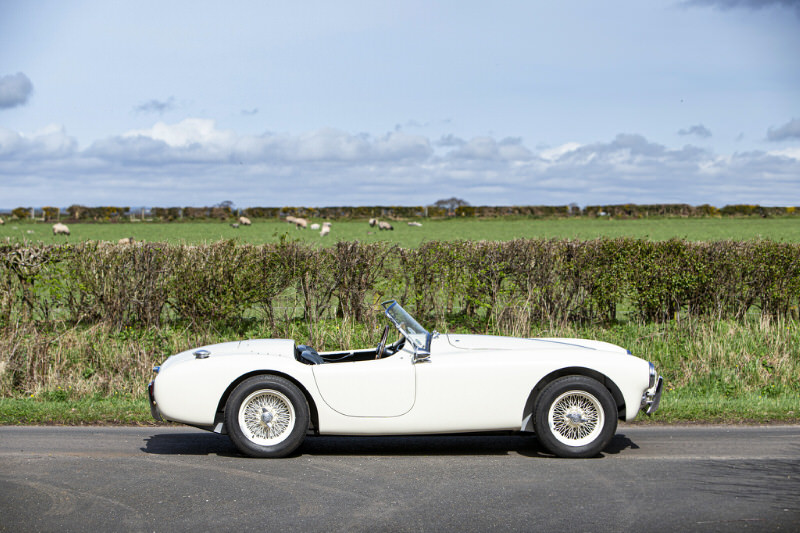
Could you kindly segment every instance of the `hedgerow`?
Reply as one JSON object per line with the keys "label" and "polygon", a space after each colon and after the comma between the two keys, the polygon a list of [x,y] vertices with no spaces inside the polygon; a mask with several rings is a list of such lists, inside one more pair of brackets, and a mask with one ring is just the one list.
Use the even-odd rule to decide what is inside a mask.
{"label": "hedgerow", "polygon": [[532,324],[607,323],[622,319],[661,323],[685,314],[739,320],[752,311],[773,318],[796,318],[800,293],[800,245],[766,240],[703,242],[676,240],[659,242],[622,238],[583,241],[520,239],[507,242],[464,241],[427,243],[411,250],[382,243],[339,242],[335,247],[319,249],[291,241],[255,246],[225,241],[197,246],[150,243],[123,245],[90,242],[59,245],[0,245],[0,326],[21,319],[45,323],[57,320],[109,325],[115,328],[160,326],[164,321],[203,324],[259,317],[274,323],[275,319],[306,321],[310,327],[324,319],[344,319],[361,322],[375,319],[369,308],[383,298],[395,297],[417,315],[441,325],[453,320],[466,320],[475,330],[523,334]]}

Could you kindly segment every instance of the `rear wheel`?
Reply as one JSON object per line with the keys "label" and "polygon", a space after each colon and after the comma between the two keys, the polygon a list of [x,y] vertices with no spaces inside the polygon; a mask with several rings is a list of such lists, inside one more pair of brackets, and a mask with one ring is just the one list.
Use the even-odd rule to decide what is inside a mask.
{"label": "rear wheel", "polygon": [[567,376],[553,381],[544,388],[538,398],[534,410],[535,431],[539,440],[546,449],[560,457],[580,458],[596,456],[609,442],[616,431],[618,415],[615,402],[609,391],[595,379],[583,376]]}
{"label": "rear wheel", "polygon": [[283,457],[294,451],[304,439],[309,421],[309,409],[305,396],[293,383],[279,376],[263,375],[249,378],[237,386],[231,394],[226,404],[225,421],[231,439],[240,451],[247,455],[258,457]]}

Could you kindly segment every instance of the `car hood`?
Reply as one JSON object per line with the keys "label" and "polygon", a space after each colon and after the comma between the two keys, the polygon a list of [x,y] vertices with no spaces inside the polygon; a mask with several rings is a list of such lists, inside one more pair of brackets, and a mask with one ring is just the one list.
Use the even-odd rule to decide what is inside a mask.
{"label": "car hood", "polygon": [[445,334],[447,341],[453,348],[469,350],[556,350],[562,349],[567,350],[581,349],[620,353],[630,353],[624,348],[607,342],[591,340],[570,338],[522,338],[482,335],[458,334]]}

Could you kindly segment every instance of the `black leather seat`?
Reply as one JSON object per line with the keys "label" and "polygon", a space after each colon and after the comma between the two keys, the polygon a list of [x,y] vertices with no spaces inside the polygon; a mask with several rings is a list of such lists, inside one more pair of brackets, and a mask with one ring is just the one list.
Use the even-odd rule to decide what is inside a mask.
{"label": "black leather seat", "polygon": [[297,353],[297,357],[299,361],[304,363],[313,365],[316,364],[321,364],[326,363],[316,350],[309,346],[303,345],[299,345],[296,347]]}

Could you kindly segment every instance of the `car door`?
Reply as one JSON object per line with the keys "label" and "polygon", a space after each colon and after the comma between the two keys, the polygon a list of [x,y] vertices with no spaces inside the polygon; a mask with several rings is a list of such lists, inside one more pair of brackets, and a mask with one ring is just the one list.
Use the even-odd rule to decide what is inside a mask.
{"label": "car door", "polygon": [[402,351],[384,359],[353,362],[327,363],[313,366],[313,372],[318,391],[327,405],[339,413],[354,417],[396,417],[405,414],[413,407],[415,399],[415,372],[410,353]]}

